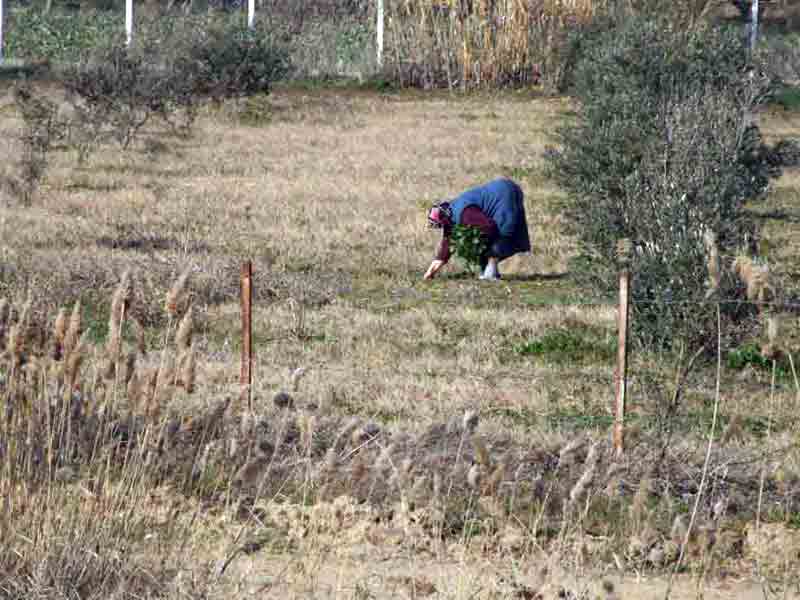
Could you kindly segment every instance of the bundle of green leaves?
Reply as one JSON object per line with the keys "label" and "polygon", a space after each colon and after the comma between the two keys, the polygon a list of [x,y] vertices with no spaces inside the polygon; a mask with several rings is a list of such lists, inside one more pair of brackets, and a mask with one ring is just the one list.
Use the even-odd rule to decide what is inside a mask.
{"label": "bundle of green leaves", "polygon": [[458,224],[454,226],[450,236],[451,249],[454,254],[465,263],[466,268],[471,271],[477,271],[480,267],[481,258],[487,249],[487,243],[479,228],[470,226],[466,226]]}

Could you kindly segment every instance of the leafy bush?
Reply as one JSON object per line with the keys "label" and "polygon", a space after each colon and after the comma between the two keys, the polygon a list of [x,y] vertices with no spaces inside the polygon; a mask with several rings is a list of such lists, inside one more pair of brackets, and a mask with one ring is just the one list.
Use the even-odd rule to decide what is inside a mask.
{"label": "leafy bush", "polygon": [[48,155],[56,142],[62,139],[66,130],[66,123],[59,115],[57,105],[47,97],[36,93],[32,86],[23,82],[14,89],[14,103],[22,121],[22,127],[17,138],[20,147],[16,166],[17,174],[4,175],[2,183],[26,206],[30,205],[35,194],[46,175]]}
{"label": "leafy bush", "polygon": [[[764,355],[760,347],[754,343],[747,343],[729,352],[727,359],[727,367],[734,370],[742,370],[749,366],[761,371],[770,372],[772,369],[772,360]],[[776,361],[776,376],[780,378],[787,377],[791,374],[791,367],[788,360],[785,356],[780,356]]]}
{"label": "leafy bush", "polygon": [[13,11],[10,15],[6,51],[11,56],[23,59],[46,59],[54,61],[77,61],[81,54],[97,46],[107,45],[114,36],[122,32],[124,22],[119,14],[102,12],[73,14],[44,13],[38,6],[26,9]]}
{"label": "leafy bush", "polygon": [[156,116],[173,126],[179,112],[185,116],[184,126],[191,126],[197,106],[209,98],[217,101],[268,92],[273,81],[285,73],[287,66],[286,53],[264,29],[249,30],[240,23],[209,19],[187,19],[178,27],[172,19],[167,24],[153,23],[141,30],[131,48],[119,37],[84,54],[80,62],[63,70],[61,77],[79,120],[74,140],[83,158],[96,145],[110,138],[127,147],[144,125]]}
{"label": "leafy bush", "polygon": [[218,101],[269,92],[273,83],[285,76],[288,71],[288,54],[285,48],[268,29],[263,26],[250,29],[241,21],[230,22],[210,20],[202,27],[195,27],[186,32],[186,36],[173,52],[172,72],[183,83],[181,92],[183,97],[208,98]]}
{"label": "leafy bush", "polygon": [[[576,119],[559,129],[560,148],[546,155],[552,175],[570,197],[564,209],[569,230],[576,235],[580,251],[573,265],[577,279],[596,294],[611,294],[617,287],[616,243],[621,237],[633,240],[633,338],[643,343],[669,347],[676,338],[703,345],[716,320],[711,306],[701,306],[708,292],[708,239],[714,238],[721,256],[746,244],[754,236],[755,226],[743,213],[744,203],[764,193],[771,179],[779,174],[750,115],[768,95],[772,82],[762,74],[760,56],[749,56],[739,33],[705,27],[693,29],[677,28],[664,21],[638,17],[598,31],[584,42],[573,78],[573,90],[581,106]],[[724,298],[734,289],[730,277],[723,277],[718,291]]]}
{"label": "leafy bush", "polygon": [[75,66],[64,69],[62,81],[76,109],[80,121],[84,128],[92,131],[94,141],[98,141],[106,135],[114,137],[123,147],[127,147],[138,132],[155,113],[168,111],[168,106],[175,100],[169,72],[160,71],[146,54],[135,49],[130,51],[121,40],[108,46],[99,48],[87,59]]}

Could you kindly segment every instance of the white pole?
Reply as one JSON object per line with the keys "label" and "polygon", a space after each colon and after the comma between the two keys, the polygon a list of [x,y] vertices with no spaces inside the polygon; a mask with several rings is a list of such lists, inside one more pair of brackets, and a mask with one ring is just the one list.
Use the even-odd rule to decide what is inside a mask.
{"label": "white pole", "polygon": [[247,20],[248,28],[252,29],[254,27],[255,9],[255,0],[248,0],[248,13]]}
{"label": "white pole", "polygon": [[377,64],[379,68],[383,68],[383,57],[384,35],[384,0],[377,0],[377,17],[376,30]]}
{"label": "white pole", "polygon": [[4,14],[4,0],[0,0],[0,64],[3,64],[4,60],[3,45],[3,36]]}
{"label": "white pole", "polygon": [[125,17],[126,39],[126,43],[129,47],[131,45],[133,36],[133,0],[126,0]]}
{"label": "white pole", "polygon": [[758,29],[759,0],[752,0],[751,12],[750,35],[749,43],[751,53],[754,51],[757,43]]}

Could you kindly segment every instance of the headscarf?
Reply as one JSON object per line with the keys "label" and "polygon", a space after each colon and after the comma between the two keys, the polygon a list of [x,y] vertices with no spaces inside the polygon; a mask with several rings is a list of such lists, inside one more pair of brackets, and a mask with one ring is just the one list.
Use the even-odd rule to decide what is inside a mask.
{"label": "headscarf", "polygon": [[450,205],[450,203],[445,201],[435,205],[428,211],[428,222],[430,227],[435,228],[441,228],[451,224],[452,222],[452,211]]}

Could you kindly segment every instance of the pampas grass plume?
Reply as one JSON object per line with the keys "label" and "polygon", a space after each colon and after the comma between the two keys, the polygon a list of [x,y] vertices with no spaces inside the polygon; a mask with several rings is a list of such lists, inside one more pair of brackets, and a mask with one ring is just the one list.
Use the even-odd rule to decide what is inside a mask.
{"label": "pampas grass plume", "polygon": [[8,355],[12,358],[14,364],[18,365],[21,363],[23,342],[22,337],[20,334],[20,329],[19,324],[13,324],[10,328],[7,337],[7,346],[6,350]]}
{"label": "pampas grass plume", "polygon": [[470,488],[474,490],[478,490],[480,484],[481,472],[480,467],[478,463],[474,463],[470,468],[467,474],[467,482]]}
{"label": "pampas grass plume", "polygon": [[53,356],[54,360],[60,360],[63,355],[64,340],[66,336],[67,322],[66,311],[62,306],[58,313],[54,323],[54,330],[53,334],[54,340]]}
{"label": "pampas grass plume", "polygon": [[569,500],[570,505],[575,504],[584,494],[593,480],[595,474],[597,463],[597,448],[596,444],[592,444],[590,448],[584,463],[585,467],[584,471],[582,475],[573,487],[570,493]]}
{"label": "pampas grass plume", "polygon": [[64,356],[67,357],[72,353],[79,341],[82,333],[81,301],[79,299],[75,304],[70,318],[64,340],[64,346],[63,348]]}
{"label": "pampas grass plume", "polygon": [[477,462],[485,467],[489,467],[491,464],[491,456],[486,446],[480,438],[476,436],[472,436],[472,442],[475,452]]}
{"label": "pampas grass plume", "polygon": [[735,414],[731,419],[728,425],[723,432],[720,438],[719,444],[724,445],[734,440],[741,438],[743,434],[743,417],[739,414]]}
{"label": "pampas grass plume", "polygon": [[132,293],[132,287],[129,271],[125,271],[112,297],[109,318],[108,331],[106,347],[107,357],[115,364],[120,352],[122,326]]}
{"label": "pampas grass plume", "polygon": [[67,388],[70,392],[77,382],[78,373],[83,362],[88,348],[88,338],[89,332],[85,332],[78,340],[76,344],[71,350],[66,360],[65,367],[65,381]]}
{"label": "pampas grass plume", "polygon": [[179,378],[183,385],[186,392],[191,394],[194,391],[196,379],[196,353],[193,346],[186,351],[180,362],[179,374]]}
{"label": "pampas grass plume", "polygon": [[709,296],[715,293],[719,290],[721,278],[720,269],[719,249],[717,243],[717,236],[713,231],[707,230],[704,237],[707,253],[707,267],[709,278],[709,287],[708,294]]}
{"label": "pampas grass plume", "polygon": [[10,316],[10,311],[11,305],[5,297],[0,299],[0,328],[4,327],[7,323]]}
{"label": "pampas grass plume", "polygon": [[180,275],[168,292],[166,296],[165,305],[165,310],[172,318],[177,317],[180,305],[181,305],[184,299],[190,271],[187,267]]}
{"label": "pampas grass plume", "polygon": [[305,374],[307,370],[303,367],[298,367],[291,372],[290,379],[290,387],[293,392],[297,392],[299,388],[300,381]]}
{"label": "pampas grass plume", "polygon": [[575,438],[567,444],[560,450],[559,455],[559,464],[562,464],[568,456],[579,449],[583,446],[585,442],[584,438],[579,437]]}
{"label": "pampas grass plume", "polygon": [[193,310],[190,305],[181,319],[175,338],[177,348],[181,352],[185,352],[189,351],[191,345],[193,329]]}
{"label": "pampas grass plume", "polygon": [[146,355],[146,345],[145,330],[141,323],[138,320],[134,319],[136,343],[136,348],[139,354],[143,356]]}

